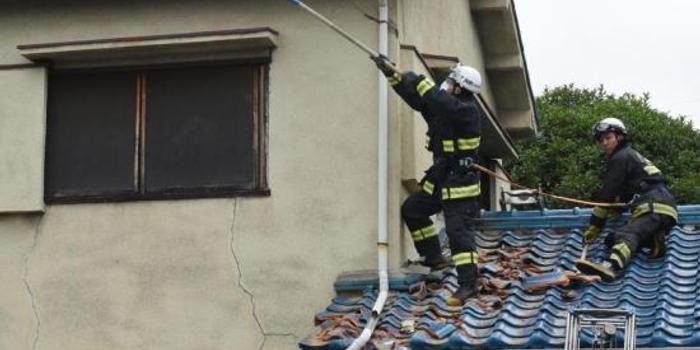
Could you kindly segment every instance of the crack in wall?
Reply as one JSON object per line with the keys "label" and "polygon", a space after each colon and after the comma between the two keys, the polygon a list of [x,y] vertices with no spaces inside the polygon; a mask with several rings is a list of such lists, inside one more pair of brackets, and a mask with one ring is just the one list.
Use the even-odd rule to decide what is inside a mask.
{"label": "crack in wall", "polygon": [[300,338],[295,334],[290,333],[266,332],[257,313],[257,308],[254,295],[243,283],[243,275],[240,260],[234,248],[235,227],[239,206],[239,202],[238,198],[234,198],[231,224],[230,229],[230,243],[229,245],[230,251],[236,265],[236,269],[238,276],[238,286],[249,298],[251,306],[251,314],[257,326],[260,333],[263,337],[259,347],[260,350],[264,348],[267,337],[294,337],[295,340]]}
{"label": "crack in wall", "polygon": [[36,349],[38,342],[40,333],[41,321],[39,316],[38,307],[35,294],[30,285],[28,280],[29,266],[29,260],[31,255],[37,246],[40,232],[40,227],[43,217],[44,216],[37,216],[34,220],[34,224],[33,241],[31,246],[24,257],[23,283],[30,299],[33,313],[35,320],[35,325],[34,336],[31,349]]}

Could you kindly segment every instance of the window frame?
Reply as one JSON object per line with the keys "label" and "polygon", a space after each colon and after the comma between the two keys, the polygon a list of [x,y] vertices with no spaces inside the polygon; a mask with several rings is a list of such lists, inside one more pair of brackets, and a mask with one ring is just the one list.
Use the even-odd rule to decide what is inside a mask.
{"label": "window frame", "polygon": [[[271,59],[267,57],[257,57],[215,61],[174,63],[119,67],[81,68],[63,68],[49,67],[49,76],[56,74],[86,73],[95,72],[136,72],[137,76],[150,71],[164,69],[193,68],[217,66],[250,65],[253,73],[251,90],[253,110],[251,114],[253,135],[252,136],[253,169],[254,189],[242,189],[229,185],[199,187],[176,190],[163,190],[155,192],[147,192],[143,182],[148,173],[144,168],[145,156],[144,150],[145,134],[144,102],[145,86],[137,88],[136,102],[138,106],[135,117],[134,134],[137,144],[134,156],[134,167],[131,169],[134,173],[135,188],[134,192],[111,194],[74,194],[59,196],[49,193],[48,182],[49,174],[45,165],[44,178],[44,201],[48,204],[119,202],[131,201],[218,198],[249,196],[271,196],[268,180],[268,131],[269,109],[269,74]],[[50,82],[47,86],[48,94],[52,94]],[[141,84],[141,79],[137,77],[135,84]],[[47,104],[47,115],[51,112]],[[48,158],[48,139],[46,152]],[[49,162],[47,157],[45,164]]]}

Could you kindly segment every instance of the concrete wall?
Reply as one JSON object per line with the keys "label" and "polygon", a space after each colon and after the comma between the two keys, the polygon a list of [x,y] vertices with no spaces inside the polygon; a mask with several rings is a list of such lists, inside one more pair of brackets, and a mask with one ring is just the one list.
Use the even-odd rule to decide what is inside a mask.
{"label": "concrete wall", "polygon": [[[333,295],[332,282],[340,271],[376,268],[377,72],[367,57],[311,17],[283,1],[194,1],[144,2],[132,0],[91,2],[42,0],[25,6],[21,1],[7,1],[0,12],[0,65],[27,63],[15,47],[24,44],[270,26],[280,33],[273,53],[270,74],[268,170],[271,197],[265,197],[61,205],[46,206],[44,214],[0,214],[0,349],[292,349],[299,339],[311,331],[313,314],[327,305]],[[393,17],[401,29],[401,36],[430,53],[456,54],[470,63],[479,61],[474,47],[452,48],[465,40],[459,32],[469,33],[472,27],[458,19],[469,14],[466,1],[442,1],[433,8],[434,1],[391,1]],[[402,170],[400,101],[390,92],[390,155],[389,212],[391,265],[396,267],[403,256],[399,212]],[[311,0],[307,3],[374,48],[377,44],[376,23],[366,18],[357,8],[376,16],[376,0],[355,0],[356,7],[341,0]],[[43,142],[43,123],[32,124],[36,129],[24,142],[0,151],[0,160],[26,148],[41,149]],[[463,28],[433,27],[436,11],[447,11]],[[44,164],[34,152],[26,156],[27,163]],[[398,41],[391,37],[392,56],[398,55]],[[0,89],[3,94],[17,92],[5,83]],[[31,168],[28,173],[41,177],[43,169]]]}
{"label": "concrete wall", "polygon": [[44,67],[31,67],[21,66],[8,69],[0,69],[0,80],[4,86],[9,87],[0,94],[0,193],[0,212],[17,212],[40,211],[44,209],[43,194],[44,145],[46,120],[46,72]]}

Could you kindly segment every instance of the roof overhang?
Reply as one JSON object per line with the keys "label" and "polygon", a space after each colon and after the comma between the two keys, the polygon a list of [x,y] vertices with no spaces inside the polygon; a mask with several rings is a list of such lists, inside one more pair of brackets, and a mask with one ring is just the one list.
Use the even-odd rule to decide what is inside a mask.
{"label": "roof overhang", "polygon": [[88,40],[19,45],[17,48],[24,57],[35,62],[50,62],[56,66],[63,67],[78,66],[82,67],[105,66],[119,66],[137,64],[175,63],[177,62],[234,59],[258,57],[269,57],[270,50],[276,46],[277,31],[266,27],[201,32],[181,33],[150,36],[111,38]]}
{"label": "roof overhang", "polygon": [[495,111],[498,115],[501,123],[512,137],[526,137],[536,135],[538,130],[538,119],[531,87],[517,18],[512,0],[472,0],[470,4],[483,52],[486,72],[495,101]]}
{"label": "roof overhang", "polygon": [[[482,120],[482,134],[480,151],[481,155],[488,158],[515,159],[519,158],[518,153],[508,133],[499,120],[493,109],[481,95],[477,95],[477,101],[484,112],[484,120]],[[438,82],[444,80],[452,66],[459,62],[459,57],[425,53],[421,53],[415,46],[409,45],[402,45],[401,48],[406,49],[413,50],[426,67],[431,74],[433,79]]]}

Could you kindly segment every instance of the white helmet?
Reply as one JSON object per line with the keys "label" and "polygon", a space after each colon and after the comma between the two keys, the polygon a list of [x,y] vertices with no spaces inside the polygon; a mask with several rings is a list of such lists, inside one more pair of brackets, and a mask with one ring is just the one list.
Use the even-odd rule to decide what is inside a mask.
{"label": "white helmet", "polygon": [[603,133],[610,132],[614,132],[619,133],[623,135],[627,135],[627,131],[625,126],[623,122],[619,119],[613,117],[609,117],[600,121],[594,125],[592,129],[592,133],[593,137],[597,140]]}
{"label": "white helmet", "polygon": [[456,63],[458,64],[452,68],[447,78],[454,81],[461,87],[474,93],[478,93],[481,87],[482,81],[480,73],[475,69],[469,66],[465,66],[460,63]]}

